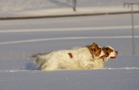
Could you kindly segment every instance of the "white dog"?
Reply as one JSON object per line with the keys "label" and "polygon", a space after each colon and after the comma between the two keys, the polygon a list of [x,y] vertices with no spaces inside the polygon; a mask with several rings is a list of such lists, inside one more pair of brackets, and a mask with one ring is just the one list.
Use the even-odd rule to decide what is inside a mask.
{"label": "white dog", "polygon": [[65,50],[63,50],[55,51],[49,54],[43,55],[39,55],[37,56],[37,60],[33,60],[33,62],[37,64],[38,67],[41,66],[41,70],[43,71],[56,70],[63,68],[71,70],[82,69],[88,69],[90,68],[89,64],[93,65],[94,63],[93,61],[97,59],[102,58],[104,55],[104,51],[95,43],[92,44],[92,45],[85,47],[77,49]]}

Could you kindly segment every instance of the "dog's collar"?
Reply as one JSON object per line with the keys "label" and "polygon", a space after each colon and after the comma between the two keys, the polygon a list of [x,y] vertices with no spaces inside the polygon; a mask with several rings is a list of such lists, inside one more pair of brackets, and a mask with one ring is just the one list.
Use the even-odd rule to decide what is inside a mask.
{"label": "dog's collar", "polygon": [[86,45],[86,46],[90,52],[93,58],[94,58],[94,54],[90,47],[90,45]]}

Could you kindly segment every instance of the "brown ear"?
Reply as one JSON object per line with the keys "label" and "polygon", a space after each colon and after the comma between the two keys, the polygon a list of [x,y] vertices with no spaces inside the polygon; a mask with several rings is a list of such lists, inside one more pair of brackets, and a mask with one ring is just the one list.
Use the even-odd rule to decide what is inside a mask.
{"label": "brown ear", "polygon": [[98,47],[98,46],[95,42],[90,46],[93,47]]}
{"label": "brown ear", "polygon": [[90,47],[93,52],[95,53],[97,50],[98,45],[94,42]]}
{"label": "brown ear", "polygon": [[95,46],[93,45],[98,45],[94,42],[92,45]]}

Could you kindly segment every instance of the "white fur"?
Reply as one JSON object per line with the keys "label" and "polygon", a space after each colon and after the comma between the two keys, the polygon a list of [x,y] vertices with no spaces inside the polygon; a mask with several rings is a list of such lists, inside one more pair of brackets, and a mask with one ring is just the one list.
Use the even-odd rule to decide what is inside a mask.
{"label": "white fur", "polygon": [[[102,55],[104,55],[104,52],[102,51],[100,56],[98,57],[93,58],[90,52],[87,47],[83,47],[83,48],[67,50],[62,50],[56,51],[46,55],[40,55],[38,56],[36,61],[32,61],[38,64],[38,66],[41,66],[41,69],[42,71],[57,70],[61,68],[70,69],[70,70],[89,69],[93,67],[95,63],[94,64],[94,60],[99,58]],[[71,53],[72,55],[72,57],[70,57],[68,53]]]}
{"label": "white fur", "polygon": [[91,61],[86,67],[86,69],[90,70],[91,69],[102,69],[104,65],[104,62],[102,58],[97,58],[99,59],[95,59],[92,63]]}

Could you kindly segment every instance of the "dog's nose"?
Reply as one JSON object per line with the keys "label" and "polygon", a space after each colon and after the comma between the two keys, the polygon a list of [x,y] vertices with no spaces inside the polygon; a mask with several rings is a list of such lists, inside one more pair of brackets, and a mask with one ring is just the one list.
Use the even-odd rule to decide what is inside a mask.
{"label": "dog's nose", "polygon": [[115,51],[116,55],[118,55],[118,51]]}

